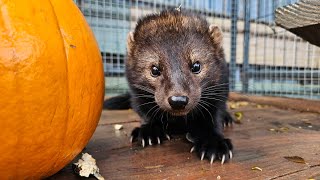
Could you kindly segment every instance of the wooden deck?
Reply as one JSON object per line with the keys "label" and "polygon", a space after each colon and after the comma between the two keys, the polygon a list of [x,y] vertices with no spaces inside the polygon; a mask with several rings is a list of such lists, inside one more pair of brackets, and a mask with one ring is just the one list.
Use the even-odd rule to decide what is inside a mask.
{"label": "wooden deck", "polygon": [[[243,112],[243,117],[240,124],[234,124],[232,128],[225,129],[225,133],[227,137],[231,138],[234,145],[234,157],[231,162],[226,163],[222,165],[217,161],[211,165],[208,160],[200,161],[199,157],[194,153],[190,153],[191,144],[187,143],[184,137],[175,137],[170,141],[166,141],[160,145],[144,148],[136,144],[131,145],[129,142],[130,133],[133,128],[139,125],[139,119],[137,115],[130,110],[122,111],[103,111],[100,122],[94,135],[84,151],[92,155],[97,161],[100,172],[105,179],[212,179],[231,179],[320,179],[320,114],[278,108],[270,106],[263,106],[252,103],[247,105],[229,110],[233,113],[238,112]],[[62,170],[49,179],[83,179],[72,173],[70,164]],[[293,162],[283,158],[287,156],[298,156],[305,159],[306,164]],[[114,129],[114,124],[121,124],[125,127],[119,131]],[[262,171],[251,169],[258,166]]]}

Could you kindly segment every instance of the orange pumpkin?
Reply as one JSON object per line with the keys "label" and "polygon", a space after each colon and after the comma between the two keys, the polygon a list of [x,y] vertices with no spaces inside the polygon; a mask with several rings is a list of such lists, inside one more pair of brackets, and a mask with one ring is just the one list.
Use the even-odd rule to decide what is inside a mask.
{"label": "orange pumpkin", "polygon": [[73,159],[76,155],[80,153],[91,137],[96,127],[101,114],[104,92],[104,79],[101,56],[95,39],[84,18],[72,0],[0,0],[0,128],[0,179],[43,178],[51,175],[57,172]]}

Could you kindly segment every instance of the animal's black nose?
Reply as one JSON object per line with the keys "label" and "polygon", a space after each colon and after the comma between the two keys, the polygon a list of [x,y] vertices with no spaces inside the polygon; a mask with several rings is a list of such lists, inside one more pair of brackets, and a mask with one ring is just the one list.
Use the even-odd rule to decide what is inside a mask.
{"label": "animal's black nose", "polygon": [[184,109],[185,107],[188,103],[188,97],[186,96],[172,96],[168,98],[168,101],[171,107],[176,110],[179,109]]}

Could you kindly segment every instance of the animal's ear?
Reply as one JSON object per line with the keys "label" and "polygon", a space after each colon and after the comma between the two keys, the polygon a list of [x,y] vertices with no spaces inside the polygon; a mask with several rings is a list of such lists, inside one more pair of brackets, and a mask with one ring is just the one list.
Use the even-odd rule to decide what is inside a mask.
{"label": "animal's ear", "polygon": [[211,24],[209,27],[209,33],[211,38],[213,42],[216,47],[220,47],[222,46],[223,36],[222,32],[218,26],[214,24]]}
{"label": "animal's ear", "polygon": [[134,34],[131,30],[128,34],[127,39],[127,48],[128,54],[130,54],[132,50],[132,48],[134,41]]}

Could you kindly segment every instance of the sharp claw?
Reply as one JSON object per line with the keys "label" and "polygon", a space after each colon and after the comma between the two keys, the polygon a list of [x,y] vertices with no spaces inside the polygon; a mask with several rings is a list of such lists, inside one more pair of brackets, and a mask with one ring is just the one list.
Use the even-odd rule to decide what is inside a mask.
{"label": "sharp claw", "polygon": [[131,136],[130,139],[130,143],[134,142],[133,141],[133,136]]}
{"label": "sharp claw", "polygon": [[233,158],[233,154],[231,150],[230,149],[229,154],[230,159],[232,159]]}
{"label": "sharp claw", "polygon": [[186,138],[189,142],[194,143],[194,139],[192,138],[190,133],[187,133],[186,136]]}
{"label": "sharp claw", "polygon": [[145,147],[145,142],[143,138],[142,141],[142,147]]}
{"label": "sharp claw", "polygon": [[158,136],[157,138],[158,144],[161,144],[160,138]]}
{"label": "sharp claw", "polygon": [[222,156],[221,164],[223,165],[225,161],[225,155]]}
{"label": "sharp claw", "polygon": [[194,146],[190,149],[190,153],[191,153],[195,150],[195,146]]}
{"label": "sharp claw", "polygon": [[153,145],[152,144],[151,138],[148,139],[149,145]]}
{"label": "sharp claw", "polygon": [[205,152],[203,151],[201,155],[201,162],[204,158]]}
{"label": "sharp claw", "polygon": [[211,155],[210,164],[212,164],[215,159],[215,155],[213,154]]}
{"label": "sharp claw", "polygon": [[169,135],[167,134],[166,133],[166,137],[170,142],[171,139]]}

